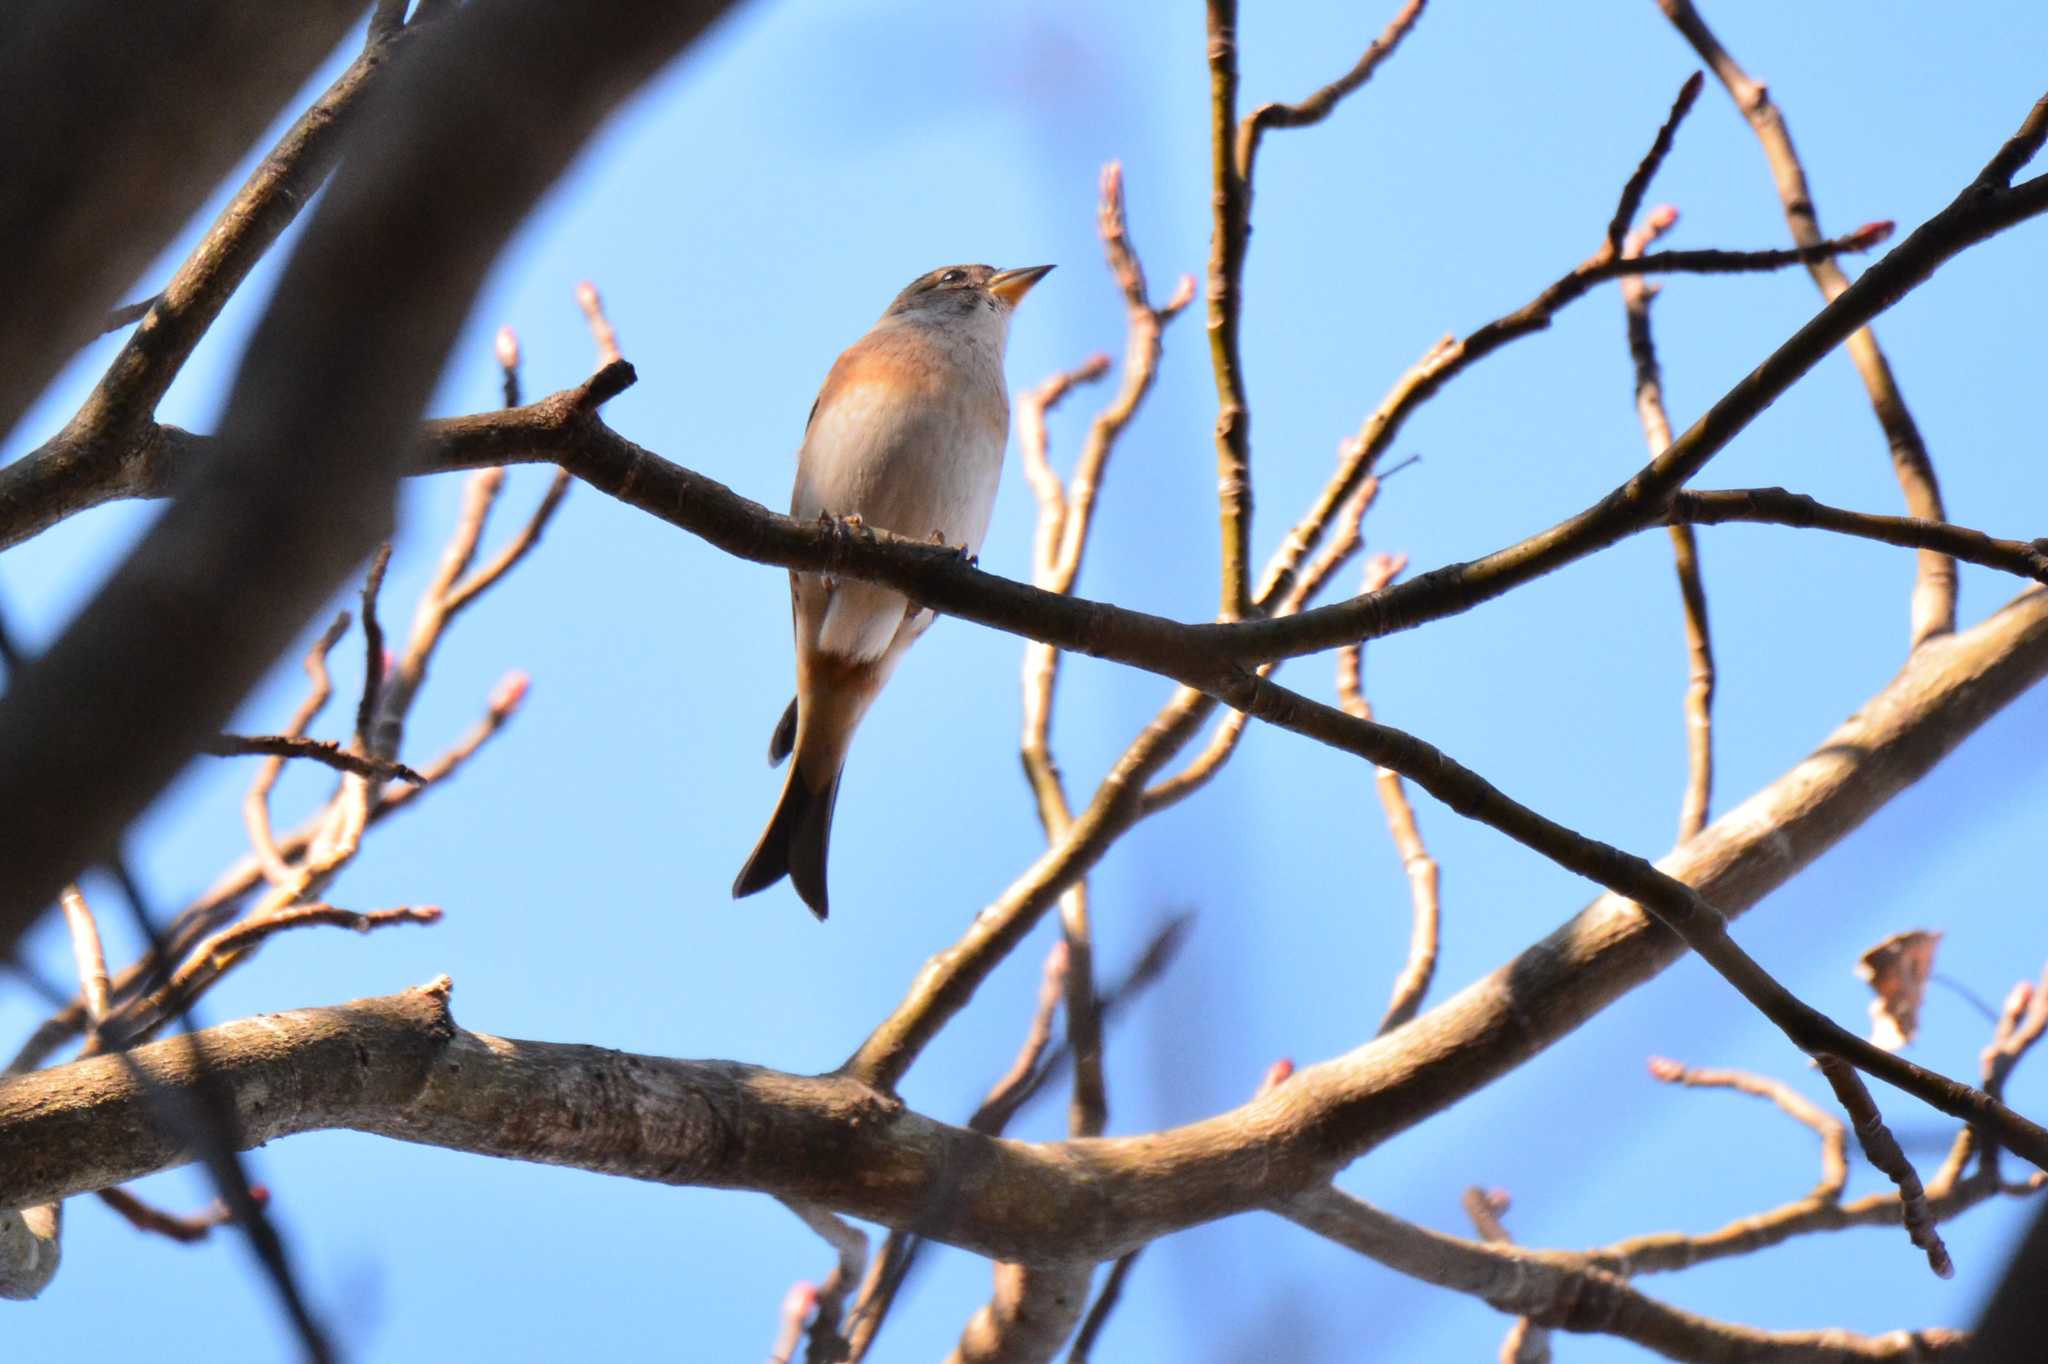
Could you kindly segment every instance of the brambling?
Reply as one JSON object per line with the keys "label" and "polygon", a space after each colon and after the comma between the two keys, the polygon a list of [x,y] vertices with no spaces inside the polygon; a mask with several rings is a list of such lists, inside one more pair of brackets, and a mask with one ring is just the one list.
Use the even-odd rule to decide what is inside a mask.
{"label": "brambling", "polygon": [[[982,264],[935,269],[905,287],[870,331],[837,358],[813,406],[800,450],[790,513],[796,519],[831,517],[958,547],[968,557],[977,552],[989,523],[1007,439],[1009,407],[1002,365],[1010,318],[1017,303],[1053,266],[998,270]],[[906,650],[930,624],[934,615],[888,587],[811,573],[791,572],[797,692],[770,739],[770,764],[794,755],[776,810],[732,887],[736,899],[763,890],[785,876],[820,921],[828,914],[826,865],[831,823],[843,767],[856,728]]]}

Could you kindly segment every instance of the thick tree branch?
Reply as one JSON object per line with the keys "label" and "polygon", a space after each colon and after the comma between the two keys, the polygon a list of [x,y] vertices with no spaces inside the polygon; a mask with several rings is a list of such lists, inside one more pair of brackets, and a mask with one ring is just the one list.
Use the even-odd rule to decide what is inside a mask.
{"label": "thick tree branch", "polygon": [[[148,1091],[211,1095],[232,1106],[243,1146],[311,1130],[345,1128],[472,1152],[572,1166],[659,1183],[761,1189],[901,1226],[916,1217],[946,1241],[1021,1264],[1101,1259],[1192,1222],[1275,1203],[1289,1216],[1405,1270],[1563,1329],[1604,1329],[1644,1342],[1697,1323],[1674,1316],[1574,1255],[1473,1245],[1400,1225],[1349,1197],[1300,1182],[1329,1165],[1289,1095],[1314,1072],[1306,1072],[1233,1113],[1149,1137],[1033,1144],[1000,1141],[926,1119],[842,1076],[798,1077],[731,1063],[674,1061],[550,1043],[515,1042],[460,1030],[448,1014],[446,980],[401,995],[266,1016],[155,1044],[120,1058],[99,1058],[0,1082],[0,1206],[48,1201],[189,1160]],[[1590,1299],[1564,1291],[1565,1274],[1606,1290]],[[1878,1354],[1799,1354],[1800,1359],[1881,1358]],[[951,1195],[935,1208],[928,1192],[943,1182]]]}

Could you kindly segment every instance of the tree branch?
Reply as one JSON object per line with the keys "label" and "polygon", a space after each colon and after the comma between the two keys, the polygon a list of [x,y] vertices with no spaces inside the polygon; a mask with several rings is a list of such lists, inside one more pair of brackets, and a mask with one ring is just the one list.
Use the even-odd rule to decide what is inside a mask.
{"label": "tree branch", "polygon": [[[1813,246],[1822,240],[1816,208],[1787,126],[1764,85],[1751,79],[1721,46],[1689,0],[1657,0],[1661,9],[1715,74],[1756,133],[1770,167],[1790,232],[1798,246]],[[1861,327],[1847,338],[1848,348],[1886,439],[1909,513],[1921,520],[1946,521],[1937,480],[1924,442],[1873,332]],[[1915,647],[1932,635],[1954,630],[1957,586],[1954,564],[1934,549],[1922,549],[1911,607],[1911,642]],[[1847,276],[1831,257],[1808,261],[1808,269],[1823,298],[1832,301],[1850,287]],[[1983,177],[2002,187],[2037,147],[2038,143],[2015,160],[2004,154],[1987,167]]]}

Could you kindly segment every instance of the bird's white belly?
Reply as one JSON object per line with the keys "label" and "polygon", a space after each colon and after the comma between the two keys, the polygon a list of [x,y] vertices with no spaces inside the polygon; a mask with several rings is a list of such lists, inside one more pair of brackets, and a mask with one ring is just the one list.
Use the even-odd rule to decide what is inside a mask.
{"label": "bird's white belly", "polygon": [[[863,384],[840,392],[814,418],[807,436],[792,500],[793,518],[858,515],[866,525],[919,539],[942,537],[947,544],[977,553],[988,528],[1001,469],[1007,431],[990,426],[984,413],[961,402],[911,399],[883,384]],[[827,653],[855,660],[879,659],[894,638],[909,603],[899,593],[850,580],[836,584],[818,627],[817,646]]]}

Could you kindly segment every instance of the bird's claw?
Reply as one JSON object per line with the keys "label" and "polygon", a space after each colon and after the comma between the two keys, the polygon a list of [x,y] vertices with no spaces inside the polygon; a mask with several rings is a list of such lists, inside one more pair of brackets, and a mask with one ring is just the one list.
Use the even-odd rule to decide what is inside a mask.
{"label": "bird's claw", "polygon": [[929,537],[931,543],[943,548],[950,548],[958,558],[971,566],[978,564],[978,558],[965,543],[955,546],[950,545],[943,530],[934,530]]}

